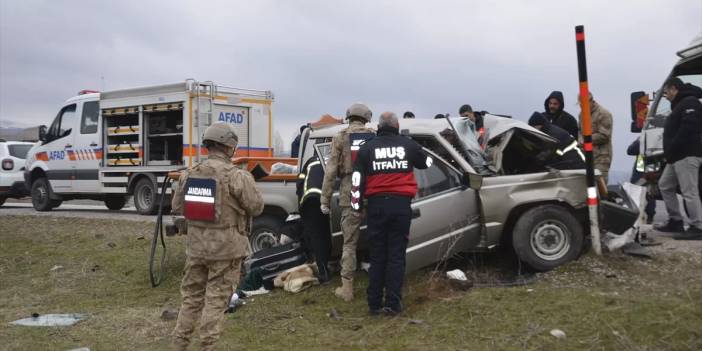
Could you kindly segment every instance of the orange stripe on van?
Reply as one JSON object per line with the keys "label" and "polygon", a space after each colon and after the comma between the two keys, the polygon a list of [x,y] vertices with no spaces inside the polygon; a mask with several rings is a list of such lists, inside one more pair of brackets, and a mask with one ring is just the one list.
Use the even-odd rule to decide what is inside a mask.
{"label": "orange stripe on van", "polygon": [[48,155],[47,152],[40,152],[36,154],[36,159],[40,161],[49,161]]}

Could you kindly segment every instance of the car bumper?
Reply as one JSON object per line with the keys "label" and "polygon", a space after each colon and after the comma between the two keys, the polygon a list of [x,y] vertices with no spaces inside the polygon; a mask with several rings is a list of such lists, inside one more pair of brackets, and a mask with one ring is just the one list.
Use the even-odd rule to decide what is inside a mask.
{"label": "car bumper", "polygon": [[27,196],[29,195],[29,192],[25,186],[24,181],[16,181],[8,186],[0,186],[0,196],[2,197],[17,198]]}

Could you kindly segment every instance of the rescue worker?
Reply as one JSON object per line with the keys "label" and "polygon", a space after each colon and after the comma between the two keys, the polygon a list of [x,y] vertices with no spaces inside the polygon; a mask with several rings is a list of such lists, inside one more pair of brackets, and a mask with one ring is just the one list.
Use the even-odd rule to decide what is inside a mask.
{"label": "rescue worker", "polygon": [[642,186],[646,186],[646,207],[645,205],[646,221],[647,224],[652,224],[655,214],[656,200],[654,196],[650,193],[649,188],[646,184],[646,180],[644,176],[645,166],[644,158],[640,153],[640,141],[637,137],[627,148],[627,155],[634,156],[636,157],[634,165],[632,169],[632,174],[630,178],[630,183]]}
{"label": "rescue worker", "polygon": [[466,117],[470,119],[474,123],[476,132],[478,136],[478,142],[484,150],[486,144],[484,141],[485,135],[485,130],[483,121],[483,117],[481,113],[475,113],[472,108],[470,104],[463,104],[459,109],[459,115],[462,117]]}
{"label": "rescue worker", "polygon": [[176,350],[186,350],[198,320],[201,350],[212,350],[221,333],[224,314],[239,278],[242,259],[250,253],[248,236],[251,218],[262,212],[264,204],[251,174],[234,166],[230,160],[236,150],[238,138],[232,125],[225,122],[217,122],[206,128],[202,142],[208,150],[208,159],[183,172],[172,198],[172,209],[175,214],[183,214],[187,221],[186,261],[181,285],[182,303],[174,332]]}
{"label": "rescue worker", "polygon": [[589,93],[589,100],[591,111],[592,137],[593,151],[593,161],[595,169],[599,170],[606,184],[608,180],[608,174],[612,159],[612,135],[613,121],[612,114],[593,99],[592,93]]}
{"label": "rescue worker", "polygon": [[552,124],[558,126],[563,129],[576,139],[578,136],[578,123],[574,117],[564,110],[564,100],[562,92],[558,91],[553,91],[546,99],[544,103],[545,110],[544,115]]}
{"label": "rescue worker", "polygon": [[348,302],[353,299],[353,283],[354,273],[357,267],[356,252],[361,216],[355,213],[351,208],[350,192],[351,186],[351,174],[353,170],[353,161],[362,142],[374,136],[375,131],[365,125],[371,121],[372,111],[364,104],[357,103],[350,106],[346,112],[346,117],[349,121],[349,126],[333,137],[332,142],[330,157],[326,166],[320,201],[320,208],[323,214],[329,214],[331,199],[336,179],[340,178],[339,193],[339,204],[341,212],[341,227],[344,241],[341,262],[341,287],[334,290],[336,296]]}
{"label": "rescue worker", "polygon": [[304,130],[304,129],[308,126],[304,125],[299,128],[300,132],[293,141],[291,145],[291,158],[297,158],[299,155],[300,144],[301,136]]}
{"label": "rescue worker", "polygon": [[307,161],[298,177],[297,184],[297,191],[299,207],[299,211],[302,218],[305,240],[311,247],[315,257],[315,261],[318,269],[318,279],[321,284],[327,283],[330,279],[328,267],[328,262],[332,246],[331,241],[330,222],[329,215],[325,214],[320,211],[320,199],[322,191],[324,172],[319,158],[315,155]]}
{"label": "rescue worker", "polygon": [[351,202],[353,209],[359,213],[363,208],[364,196],[367,200],[367,238],[369,249],[369,284],[367,290],[367,299],[370,315],[382,314],[395,315],[402,312],[402,286],[404,281],[406,248],[409,238],[412,213],[411,202],[417,191],[417,183],[414,176],[413,168],[425,169],[431,166],[433,160],[423,152],[421,146],[409,138],[399,135],[399,123],[396,115],[391,112],[384,112],[380,117],[378,128],[378,136],[361,145],[354,167],[352,181]]}
{"label": "rescue worker", "polygon": [[533,127],[558,140],[558,148],[555,155],[548,157],[553,161],[547,166],[558,169],[581,169],[585,168],[585,158],[583,153],[580,149],[578,143],[573,136],[563,129],[553,124],[542,114],[535,111],[529,119],[528,124]]}

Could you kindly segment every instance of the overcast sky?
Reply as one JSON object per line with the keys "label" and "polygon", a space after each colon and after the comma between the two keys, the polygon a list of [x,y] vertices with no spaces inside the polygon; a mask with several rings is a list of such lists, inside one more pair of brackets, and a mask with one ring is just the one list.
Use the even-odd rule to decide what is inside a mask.
{"label": "overcast sky", "polygon": [[567,111],[576,116],[579,110],[576,104],[578,82],[574,33],[574,25],[585,24],[590,87],[597,100],[614,114],[614,169],[629,170],[633,161],[624,151],[635,135],[629,133],[629,95],[632,91],[657,89],[676,61],[675,52],[686,46],[702,29],[702,0],[618,1],[300,1],[68,1],[0,0],[0,126],[25,126],[49,124],[64,101],[82,89],[116,89],[180,81],[190,77],[240,87],[271,90],[275,93],[274,114],[276,128],[288,144],[301,125],[326,113],[341,116],[349,104],[359,101],[369,104],[377,117],[385,109],[399,113],[412,109],[419,118],[432,118],[435,113],[456,113],[461,104],[526,120],[534,110],[542,110],[545,97],[553,90],[564,91]]}

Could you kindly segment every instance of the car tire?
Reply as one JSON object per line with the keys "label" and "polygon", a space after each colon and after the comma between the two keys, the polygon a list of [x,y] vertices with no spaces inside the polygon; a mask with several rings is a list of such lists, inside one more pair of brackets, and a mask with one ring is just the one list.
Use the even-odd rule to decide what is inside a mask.
{"label": "car tire", "polygon": [[0,206],[1,206],[5,203],[6,199],[5,197],[0,197]]}
{"label": "car tire", "polygon": [[143,178],[138,180],[135,186],[133,195],[134,203],[138,213],[142,215],[152,215],[157,212],[159,203],[155,185],[149,178]]}
{"label": "car tire", "polygon": [[127,196],[113,195],[112,195],[105,197],[104,202],[106,206],[109,210],[121,210],[125,205],[127,201]]}
{"label": "car tire", "polygon": [[31,192],[32,204],[35,210],[44,212],[45,211],[50,211],[54,208],[55,200],[51,199],[52,194],[52,190],[50,185],[47,179],[42,177],[35,180],[32,184],[31,188]]}
{"label": "car tire", "polygon": [[251,245],[252,251],[256,252],[269,247],[278,246],[280,239],[280,229],[283,224],[283,221],[274,216],[266,215],[254,218],[250,238],[249,238]]}
{"label": "car tire", "polygon": [[539,271],[547,271],[577,258],[582,251],[584,238],[582,226],[568,210],[560,206],[554,205],[543,205],[531,209],[523,213],[515,224],[512,239],[513,247],[518,258],[534,270]]}

